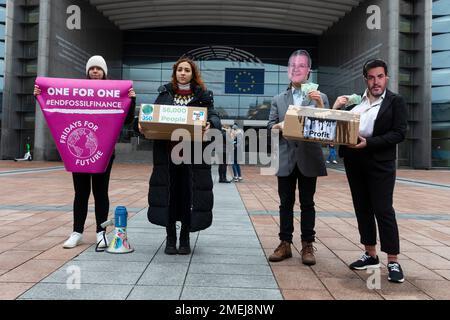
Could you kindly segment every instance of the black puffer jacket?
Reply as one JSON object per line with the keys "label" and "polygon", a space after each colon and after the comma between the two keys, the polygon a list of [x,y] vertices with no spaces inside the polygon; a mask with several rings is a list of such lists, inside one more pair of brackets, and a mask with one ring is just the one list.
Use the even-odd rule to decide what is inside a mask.
{"label": "black puffer jacket", "polygon": [[[148,199],[149,206],[148,211],[148,218],[151,223],[163,226],[167,226],[169,217],[169,204],[172,196],[170,193],[170,172],[169,168],[170,158],[170,141],[160,140],[154,140],[153,151],[153,171],[150,180]],[[212,224],[213,192],[213,185],[211,173],[211,165],[204,163],[189,165],[192,171],[192,185],[186,187],[192,187],[192,198],[190,231],[193,232],[208,228]],[[221,122],[219,117],[213,106],[213,92],[202,90],[202,88],[197,86],[192,88],[194,93],[194,98],[188,105],[208,108],[208,119],[211,128],[221,128]],[[173,105],[174,93],[173,86],[169,83],[159,88],[159,95],[154,104]],[[207,143],[203,143],[202,150],[206,147]]]}

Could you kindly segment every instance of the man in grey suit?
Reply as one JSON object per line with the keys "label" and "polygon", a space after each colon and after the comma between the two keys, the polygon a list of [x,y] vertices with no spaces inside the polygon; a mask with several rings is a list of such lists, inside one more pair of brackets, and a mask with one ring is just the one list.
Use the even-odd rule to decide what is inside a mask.
{"label": "man in grey suit", "polygon": [[[315,219],[314,196],[316,188],[317,177],[327,175],[322,149],[320,143],[287,140],[280,134],[279,151],[279,168],[277,173],[278,189],[280,200],[280,230],[279,237],[281,242],[269,259],[272,263],[292,257],[291,247],[294,228],[293,223],[296,185],[298,184],[299,192],[301,217],[302,263],[313,266],[316,262],[313,244],[315,240]],[[307,95],[302,94],[301,85],[307,82],[311,69],[311,58],[306,50],[297,50],[290,56],[288,64],[288,73],[290,84],[288,89],[273,98],[268,125],[268,130],[283,130],[284,120],[289,105],[312,106],[323,108],[329,108],[329,103],[326,95],[318,91],[311,92]]]}

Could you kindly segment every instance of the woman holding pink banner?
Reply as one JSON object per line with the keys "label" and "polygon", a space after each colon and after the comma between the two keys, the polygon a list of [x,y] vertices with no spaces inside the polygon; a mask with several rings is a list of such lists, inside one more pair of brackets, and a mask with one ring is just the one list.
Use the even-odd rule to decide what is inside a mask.
{"label": "woman holding pink banner", "polygon": [[[91,191],[91,184],[95,202],[95,209],[97,240],[97,244],[98,248],[107,248],[108,242],[105,233],[106,229],[101,227],[101,224],[107,220],[109,211],[109,200],[108,191],[111,169],[115,155],[113,153],[109,161],[108,167],[104,173],[72,173],[75,194],[73,208],[73,215],[74,219],[73,232],[63,246],[65,248],[74,248],[81,243],[86,219],[88,211],[88,204]],[[102,56],[92,56],[88,61],[86,65],[86,75],[87,79],[98,80],[106,80],[108,72],[107,64]],[[130,107],[125,121],[125,125],[131,123],[134,117],[136,95],[132,87],[128,93],[128,97],[132,99]],[[34,89],[34,95],[37,96],[41,94],[41,89],[36,85]]]}
{"label": "woman holding pink banner", "polygon": [[[170,156],[172,149],[179,141],[154,140],[153,157],[153,171],[150,179],[148,219],[152,223],[166,227],[167,237],[165,254],[187,254],[191,252],[189,236],[189,232],[194,232],[208,228],[212,222],[213,194],[213,185],[211,173],[211,165],[204,162],[202,157],[202,163],[188,163],[174,164]],[[213,93],[206,89],[196,64],[188,58],[181,58],[173,65],[173,69],[171,82],[159,88],[159,94],[154,104],[205,107],[208,111],[208,120],[205,132],[210,128],[221,129],[221,121],[213,106]],[[181,221],[180,242],[178,251],[176,247],[177,236],[176,228],[176,221]],[[206,145],[202,144],[202,151]],[[194,146],[191,150],[195,150]]]}

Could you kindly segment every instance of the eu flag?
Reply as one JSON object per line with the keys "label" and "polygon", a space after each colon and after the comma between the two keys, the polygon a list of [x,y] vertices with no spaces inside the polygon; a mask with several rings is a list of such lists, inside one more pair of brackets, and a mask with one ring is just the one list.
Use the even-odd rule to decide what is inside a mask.
{"label": "eu flag", "polygon": [[231,68],[225,68],[225,93],[232,94],[264,94],[264,69],[253,69]]}

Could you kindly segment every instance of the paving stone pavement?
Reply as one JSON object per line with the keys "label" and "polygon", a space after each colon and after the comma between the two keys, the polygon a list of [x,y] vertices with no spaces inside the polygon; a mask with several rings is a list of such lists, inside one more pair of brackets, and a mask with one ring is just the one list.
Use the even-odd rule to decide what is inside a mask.
{"label": "paving stone pavement", "polygon": [[[246,300],[250,299],[281,300],[282,296],[254,229],[237,190],[233,184],[215,184],[215,204],[213,225],[205,231],[191,233],[191,245],[194,252],[190,255],[164,255],[165,239],[166,234],[164,228],[150,224],[147,219],[146,209],[141,210],[129,220],[127,230],[130,241],[136,252],[125,254],[95,253],[95,246],[91,246],[86,250],[45,278],[22,295],[17,299],[120,299],[195,300],[199,299],[216,300],[231,299]],[[72,280],[75,272],[79,274],[79,287]]]}
{"label": "paving stone pavement", "polygon": [[[298,200],[296,204],[295,230],[292,258],[278,263],[268,263],[267,258],[279,244],[278,234],[279,230],[277,182],[276,177],[260,175],[258,166],[242,166],[244,181],[237,183],[217,184],[217,168],[213,168],[215,205],[213,226],[203,231],[191,234],[192,255],[164,255],[165,229],[148,223],[146,216],[148,181],[152,168],[149,164],[114,164],[111,176],[110,191],[111,211],[118,205],[125,205],[129,212],[128,234],[135,253],[120,255],[95,252],[95,225],[92,196],[82,245],[70,250],[62,249],[62,244],[72,230],[72,207],[73,195],[72,176],[62,168],[61,163],[37,162],[15,163],[11,161],[0,161],[0,181],[2,188],[0,195],[0,299],[35,299],[192,300],[245,300],[249,299],[278,300],[339,300],[450,299],[450,211],[449,207],[450,171],[437,171],[399,170],[394,199],[401,239],[401,253],[399,257],[407,279],[402,285],[388,283],[385,254],[380,255],[383,265],[378,274],[349,270],[348,264],[358,258],[362,252],[348,184],[344,173],[339,166],[329,166],[328,176],[319,179],[315,198],[317,214],[316,225],[316,266],[309,267],[301,264],[300,251]],[[79,271],[81,288],[77,289],[76,275]],[[374,282],[374,289],[367,286]]]}

